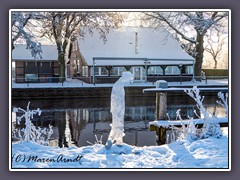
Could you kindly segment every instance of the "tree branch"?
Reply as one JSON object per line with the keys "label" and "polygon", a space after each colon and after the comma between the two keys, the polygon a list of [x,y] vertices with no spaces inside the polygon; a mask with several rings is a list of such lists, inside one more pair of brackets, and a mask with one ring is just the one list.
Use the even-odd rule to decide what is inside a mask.
{"label": "tree branch", "polygon": [[151,13],[152,14],[148,13],[146,13],[144,14],[150,17],[155,18],[166,23],[169,27],[182,37],[184,39],[187,41],[188,41],[195,44],[196,42],[196,41],[190,38],[185,35],[174,26],[169,20],[159,13],[155,13],[158,15],[156,16]]}

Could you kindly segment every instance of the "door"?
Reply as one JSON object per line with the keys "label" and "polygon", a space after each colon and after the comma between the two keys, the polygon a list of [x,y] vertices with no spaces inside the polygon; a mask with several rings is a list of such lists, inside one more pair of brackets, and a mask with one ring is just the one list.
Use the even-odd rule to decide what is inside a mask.
{"label": "door", "polygon": [[134,80],[138,81],[142,80],[142,71],[141,73],[142,69],[141,67],[134,67]]}

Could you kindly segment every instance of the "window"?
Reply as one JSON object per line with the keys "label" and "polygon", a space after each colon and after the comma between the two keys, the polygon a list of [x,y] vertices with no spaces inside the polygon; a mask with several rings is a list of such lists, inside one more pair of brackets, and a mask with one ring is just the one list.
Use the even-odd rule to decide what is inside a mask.
{"label": "window", "polygon": [[156,70],[156,74],[163,74],[163,71],[161,67],[160,66],[156,66],[155,68]]}
{"label": "window", "polygon": [[149,67],[148,72],[148,74],[155,74],[155,67]]}
{"label": "window", "polygon": [[168,74],[172,74],[172,67],[171,66],[167,66],[167,69],[166,67],[165,71],[166,76]]}
{"label": "window", "polygon": [[70,78],[71,77],[70,72],[70,68],[69,63],[67,66],[66,64],[67,74],[67,78]]}
{"label": "window", "polygon": [[88,76],[88,66],[82,66],[82,76]]}
{"label": "window", "polygon": [[151,66],[150,68],[149,66],[148,73],[150,75],[159,74],[157,75],[162,74],[163,74],[163,71],[161,67],[159,66]]}
{"label": "window", "polygon": [[181,73],[179,68],[177,67],[179,66],[172,66],[172,74],[180,74]]}
{"label": "window", "polygon": [[94,75],[97,76],[107,76],[108,74],[108,70],[104,67],[94,67]]}
{"label": "window", "polygon": [[100,67],[94,67],[94,74],[95,76],[100,75],[99,68]]}
{"label": "window", "polygon": [[119,75],[118,72],[118,67],[112,67],[110,71],[110,74],[113,76],[118,76]]}
{"label": "window", "polygon": [[124,67],[113,67],[110,71],[111,76],[121,76],[123,71],[124,73],[126,70],[126,68]]}
{"label": "window", "polygon": [[180,68],[179,70],[178,66],[167,66],[166,70],[165,68],[165,72],[166,76],[168,74],[180,74]]}
{"label": "window", "polygon": [[[124,67],[112,67],[110,71],[110,75],[113,76],[121,76],[122,74],[122,72],[126,71],[126,68]],[[94,70],[94,75],[97,76],[108,76],[108,69],[107,71],[106,67],[95,67]]]}
{"label": "window", "polygon": [[25,74],[25,81],[36,82],[38,79],[38,75],[36,74]]}
{"label": "window", "polygon": [[124,67],[120,67],[118,68],[119,72],[118,71],[119,76],[122,76],[122,72],[125,72],[126,70],[126,68]]}
{"label": "window", "polygon": [[75,60],[76,69],[76,73],[79,73],[79,60]]}
{"label": "window", "polygon": [[51,67],[49,62],[40,62],[39,71],[39,73],[44,74],[52,74],[52,67]]}
{"label": "window", "polygon": [[189,74],[193,74],[193,66],[186,66],[186,73]]}
{"label": "window", "polygon": [[104,67],[100,67],[101,71],[101,75],[103,76],[104,75],[108,75],[108,70]]}
{"label": "window", "polygon": [[26,62],[25,67],[25,73],[28,74],[37,74],[37,68],[38,70],[37,66],[37,63],[33,62]]}

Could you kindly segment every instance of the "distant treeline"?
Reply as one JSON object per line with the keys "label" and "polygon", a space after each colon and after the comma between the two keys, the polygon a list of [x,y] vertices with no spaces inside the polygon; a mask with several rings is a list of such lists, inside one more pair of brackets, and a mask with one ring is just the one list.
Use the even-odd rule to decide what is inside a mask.
{"label": "distant treeline", "polygon": [[229,73],[228,69],[202,69],[203,72],[205,72],[205,76],[228,76],[229,74]]}

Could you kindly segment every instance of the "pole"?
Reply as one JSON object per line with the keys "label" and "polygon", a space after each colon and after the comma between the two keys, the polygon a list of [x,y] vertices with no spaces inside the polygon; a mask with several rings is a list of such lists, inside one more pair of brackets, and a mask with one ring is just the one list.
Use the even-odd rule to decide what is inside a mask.
{"label": "pole", "polygon": [[180,83],[182,86],[182,69],[183,65],[181,64],[178,66],[180,70]]}
{"label": "pole", "polygon": [[92,69],[93,73],[93,83],[95,86],[95,59],[93,57],[93,71]]}
{"label": "pole", "polygon": [[[158,92],[160,93],[156,93],[156,120],[165,120],[167,119],[166,115],[167,111],[167,93],[165,92]],[[160,145],[166,143],[166,128],[162,127],[160,127],[158,131],[158,141]]]}
{"label": "pole", "polygon": [[145,71],[146,75],[145,79],[145,83],[147,83],[147,73],[148,75],[147,71],[148,73],[147,64],[147,60],[145,60]]}
{"label": "pole", "polygon": [[193,76],[192,81],[195,82],[195,59],[193,62]]}

